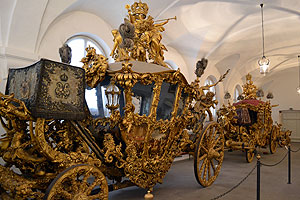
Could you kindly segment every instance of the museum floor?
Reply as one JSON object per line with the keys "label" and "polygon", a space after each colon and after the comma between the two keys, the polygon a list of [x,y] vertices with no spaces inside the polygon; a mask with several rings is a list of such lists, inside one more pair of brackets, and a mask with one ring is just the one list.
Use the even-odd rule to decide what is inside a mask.
{"label": "museum floor", "polygon": [[[196,181],[193,170],[193,159],[185,159],[174,162],[170,170],[164,180],[163,184],[158,184],[154,189],[154,200],[209,200],[214,198],[227,191],[239,183],[256,165],[256,159],[251,163],[246,163],[244,153],[237,151],[232,152],[226,152],[221,171],[213,185],[207,188],[202,188]],[[287,166],[288,161],[287,157],[279,164],[273,167],[261,166],[261,200],[300,200],[300,151],[291,153],[292,163],[292,175],[291,184],[287,184],[288,179],[287,176]],[[235,189],[220,199],[225,200],[256,200],[256,180],[257,174],[256,168],[245,181]],[[110,192],[109,197],[110,200],[142,200],[146,191],[136,186],[116,191]],[[258,152],[262,155],[261,162],[265,164],[274,164],[280,161],[286,155],[287,151],[285,148],[278,148],[276,153],[272,155],[268,153],[268,149],[258,149]],[[292,143],[292,150],[298,150],[300,147],[300,143]]]}

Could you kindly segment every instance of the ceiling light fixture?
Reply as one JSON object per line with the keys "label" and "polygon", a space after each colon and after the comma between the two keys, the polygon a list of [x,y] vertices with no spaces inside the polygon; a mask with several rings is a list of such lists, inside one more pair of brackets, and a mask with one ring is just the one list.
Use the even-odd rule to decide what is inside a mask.
{"label": "ceiling light fixture", "polygon": [[297,93],[300,94],[300,55],[298,55],[298,63],[299,67],[297,68],[299,68],[299,72],[298,73],[299,77],[298,81],[299,81],[297,89]]}
{"label": "ceiling light fixture", "polygon": [[260,73],[264,75],[265,75],[269,72],[269,68],[270,60],[265,57],[264,52],[264,33],[263,16],[263,4],[260,4],[261,9],[262,23],[262,45],[263,53],[262,57],[258,62],[258,63],[260,67]]}

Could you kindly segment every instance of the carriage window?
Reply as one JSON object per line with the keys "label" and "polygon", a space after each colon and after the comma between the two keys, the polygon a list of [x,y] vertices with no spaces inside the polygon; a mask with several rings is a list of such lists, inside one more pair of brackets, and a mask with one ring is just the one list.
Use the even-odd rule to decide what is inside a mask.
{"label": "carriage window", "polygon": [[[101,117],[109,117],[110,115],[110,111],[106,106],[107,102],[108,104],[107,98],[105,94],[105,91],[110,82],[109,77],[108,76],[104,81],[95,88],[91,88],[87,87],[86,89],[85,98],[89,109],[91,114],[94,118]],[[119,98],[119,104],[120,106],[118,110],[119,110],[122,117],[124,114],[124,109],[123,111],[124,103],[124,97],[123,90],[121,90],[121,94]]]}
{"label": "carriage window", "polygon": [[187,93],[184,93],[184,91],[182,91],[181,98],[180,98],[178,107],[177,116],[181,116],[183,112],[186,101],[187,95],[188,97]]}
{"label": "carriage window", "polygon": [[132,102],[135,107],[135,109],[134,113],[138,113],[140,115],[144,115],[148,116],[150,112],[150,110],[152,99],[152,95],[154,83],[153,83],[150,85],[144,85],[140,83],[136,83],[133,87],[132,89],[133,93]]}
{"label": "carriage window", "polygon": [[98,116],[100,115],[98,107],[98,99],[97,94],[98,96],[97,88],[87,88],[85,92],[85,97],[87,98],[85,98],[91,114],[93,116]]}
{"label": "carriage window", "polygon": [[109,111],[106,107],[107,101],[107,99],[105,95],[105,90],[107,86],[108,85],[102,86],[99,85],[95,88],[89,88],[89,87],[86,89],[85,98],[89,109],[92,116],[96,118],[97,117],[108,117],[109,115]]}
{"label": "carriage window", "polygon": [[177,85],[175,85],[168,83],[164,81],[161,87],[161,89],[158,107],[157,108],[157,120],[163,119],[163,120],[167,119],[171,119],[171,115],[173,108],[174,103],[176,94]]}

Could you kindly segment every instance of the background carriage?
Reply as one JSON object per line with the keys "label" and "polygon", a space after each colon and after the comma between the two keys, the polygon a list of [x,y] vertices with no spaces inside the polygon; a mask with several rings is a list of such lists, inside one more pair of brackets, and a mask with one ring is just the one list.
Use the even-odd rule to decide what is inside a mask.
{"label": "background carriage", "polygon": [[269,100],[265,102],[258,99],[256,94],[258,90],[251,80],[251,76],[249,73],[246,78],[246,82],[243,86],[243,99],[232,105],[224,106],[219,110],[219,121],[224,123],[225,147],[232,150],[240,150],[245,151],[247,162],[251,162],[255,156],[256,147],[269,147],[270,153],[272,154],[276,152],[276,148],[278,144],[281,146],[288,145],[290,141],[289,137],[291,133],[290,131],[281,131],[281,124],[273,124],[272,115],[272,106]]}

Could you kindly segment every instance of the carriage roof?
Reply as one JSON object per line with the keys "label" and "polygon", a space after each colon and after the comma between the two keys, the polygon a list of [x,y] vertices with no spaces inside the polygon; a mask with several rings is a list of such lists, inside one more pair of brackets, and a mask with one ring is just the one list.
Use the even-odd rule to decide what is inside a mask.
{"label": "carriage roof", "polygon": [[[138,61],[133,60],[128,62],[133,64],[131,70],[134,72],[142,74],[150,73],[153,74],[175,73],[176,71],[181,77],[183,81],[184,79],[185,84],[188,84],[188,82],[185,77],[180,71],[167,68],[160,65],[155,64],[151,63],[144,62]],[[108,67],[107,72],[110,73],[116,73],[122,70],[122,63],[125,63],[123,62],[114,62],[116,63],[112,63],[108,64]]]}
{"label": "carriage roof", "polygon": [[251,106],[255,106],[256,107],[260,105],[265,104],[265,102],[260,100],[254,99],[244,99],[246,100],[242,100],[238,102],[233,104],[234,106],[238,107],[242,105],[247,105],[247,104]]}
{"label": "carriage roof", "polygon": [[[136,72],[141,73],[149,73],[166,72],[172,72],[176,70],[169,69],[160,65],[138,61],[129,61],[129,63],[132,63],[132,67],[131,69]],[[122,69],[122,63],[124,62],[116,62],[114,63],[110,63],[109,66],[108,71],[114,72],[112,71],[118,71]]]}

